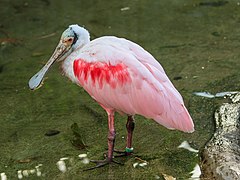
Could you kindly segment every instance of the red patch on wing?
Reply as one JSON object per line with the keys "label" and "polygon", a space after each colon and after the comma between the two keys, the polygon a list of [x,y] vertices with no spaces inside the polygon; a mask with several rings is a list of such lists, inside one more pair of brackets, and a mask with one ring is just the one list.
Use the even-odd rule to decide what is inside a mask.
{"label": "red patch on wing", "polygon": [[109,85],[114,89],[117,85],[121,86],[126,83],[131,81],[131,79],[128,71],[127,70],[127,66],[122,63],[115,65],[108,64],[104,62],[87,62],[81,59],[79,59],[74,61],[74,67],[73,65],[75,77],[76,76],[77,77],[81,84],[87,83],[87,82],[90,77],[94,86],[97,82],[99,85],[101,89],[104,83],[110,84]]}

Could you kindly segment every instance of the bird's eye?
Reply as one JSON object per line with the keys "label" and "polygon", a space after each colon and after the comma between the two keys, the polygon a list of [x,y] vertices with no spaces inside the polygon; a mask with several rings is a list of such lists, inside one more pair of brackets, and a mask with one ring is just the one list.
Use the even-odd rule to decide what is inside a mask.
{"label": "bird's eye", "polygon": [[70,42],[74,39],[70,38],[66,41]]}

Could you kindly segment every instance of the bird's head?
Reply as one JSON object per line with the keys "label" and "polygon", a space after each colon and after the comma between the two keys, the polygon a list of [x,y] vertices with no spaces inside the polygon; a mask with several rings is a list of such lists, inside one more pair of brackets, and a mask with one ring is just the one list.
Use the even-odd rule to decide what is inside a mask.
{"label": "bird's head", "polygon": [[90,37],[89,34],[87,30],[77,25],[70,25],[62,34],[60,41],[52,55],[48,61],[41,70],[32,77],[29,81],[29,85],[30,89],[34,90],[40,87],[41,84],[46,73],[53,64],[57,61],[59,62],[65,60],[71,53],[77,49],[82,47],[90,41]]}

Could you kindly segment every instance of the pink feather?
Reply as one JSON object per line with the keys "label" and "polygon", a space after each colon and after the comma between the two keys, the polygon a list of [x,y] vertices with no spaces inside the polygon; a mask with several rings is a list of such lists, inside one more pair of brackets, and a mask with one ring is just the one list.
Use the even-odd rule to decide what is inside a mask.
{"label": "pink feather", "polygon": [[160,124],[170,129],[177,129],[186,132],[194,132],[194,125],[190,116],[185,106],[181,95],[175,88],[165,73],[161,65],[155,60],[153,56],[138,45],[132,42],[122,38],[110,37],[101,37],[90,42],[83,47],[78,54],[73,63],[73,68],[74,74],[78,81],[78,84],[84,88],[105,110],[109,109],[130,115],[138,114],[153,119]]}

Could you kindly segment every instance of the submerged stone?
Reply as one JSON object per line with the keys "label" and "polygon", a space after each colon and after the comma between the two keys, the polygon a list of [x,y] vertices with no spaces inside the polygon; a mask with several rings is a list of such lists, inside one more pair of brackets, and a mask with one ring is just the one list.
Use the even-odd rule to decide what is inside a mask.
{"label": "submerged stone", "polygon": [[56,130],[55,130],[51,129],[53,130],[48,130],[45,134],[45,136],[52,136],[56,135],[60,133],[60,131]]}

